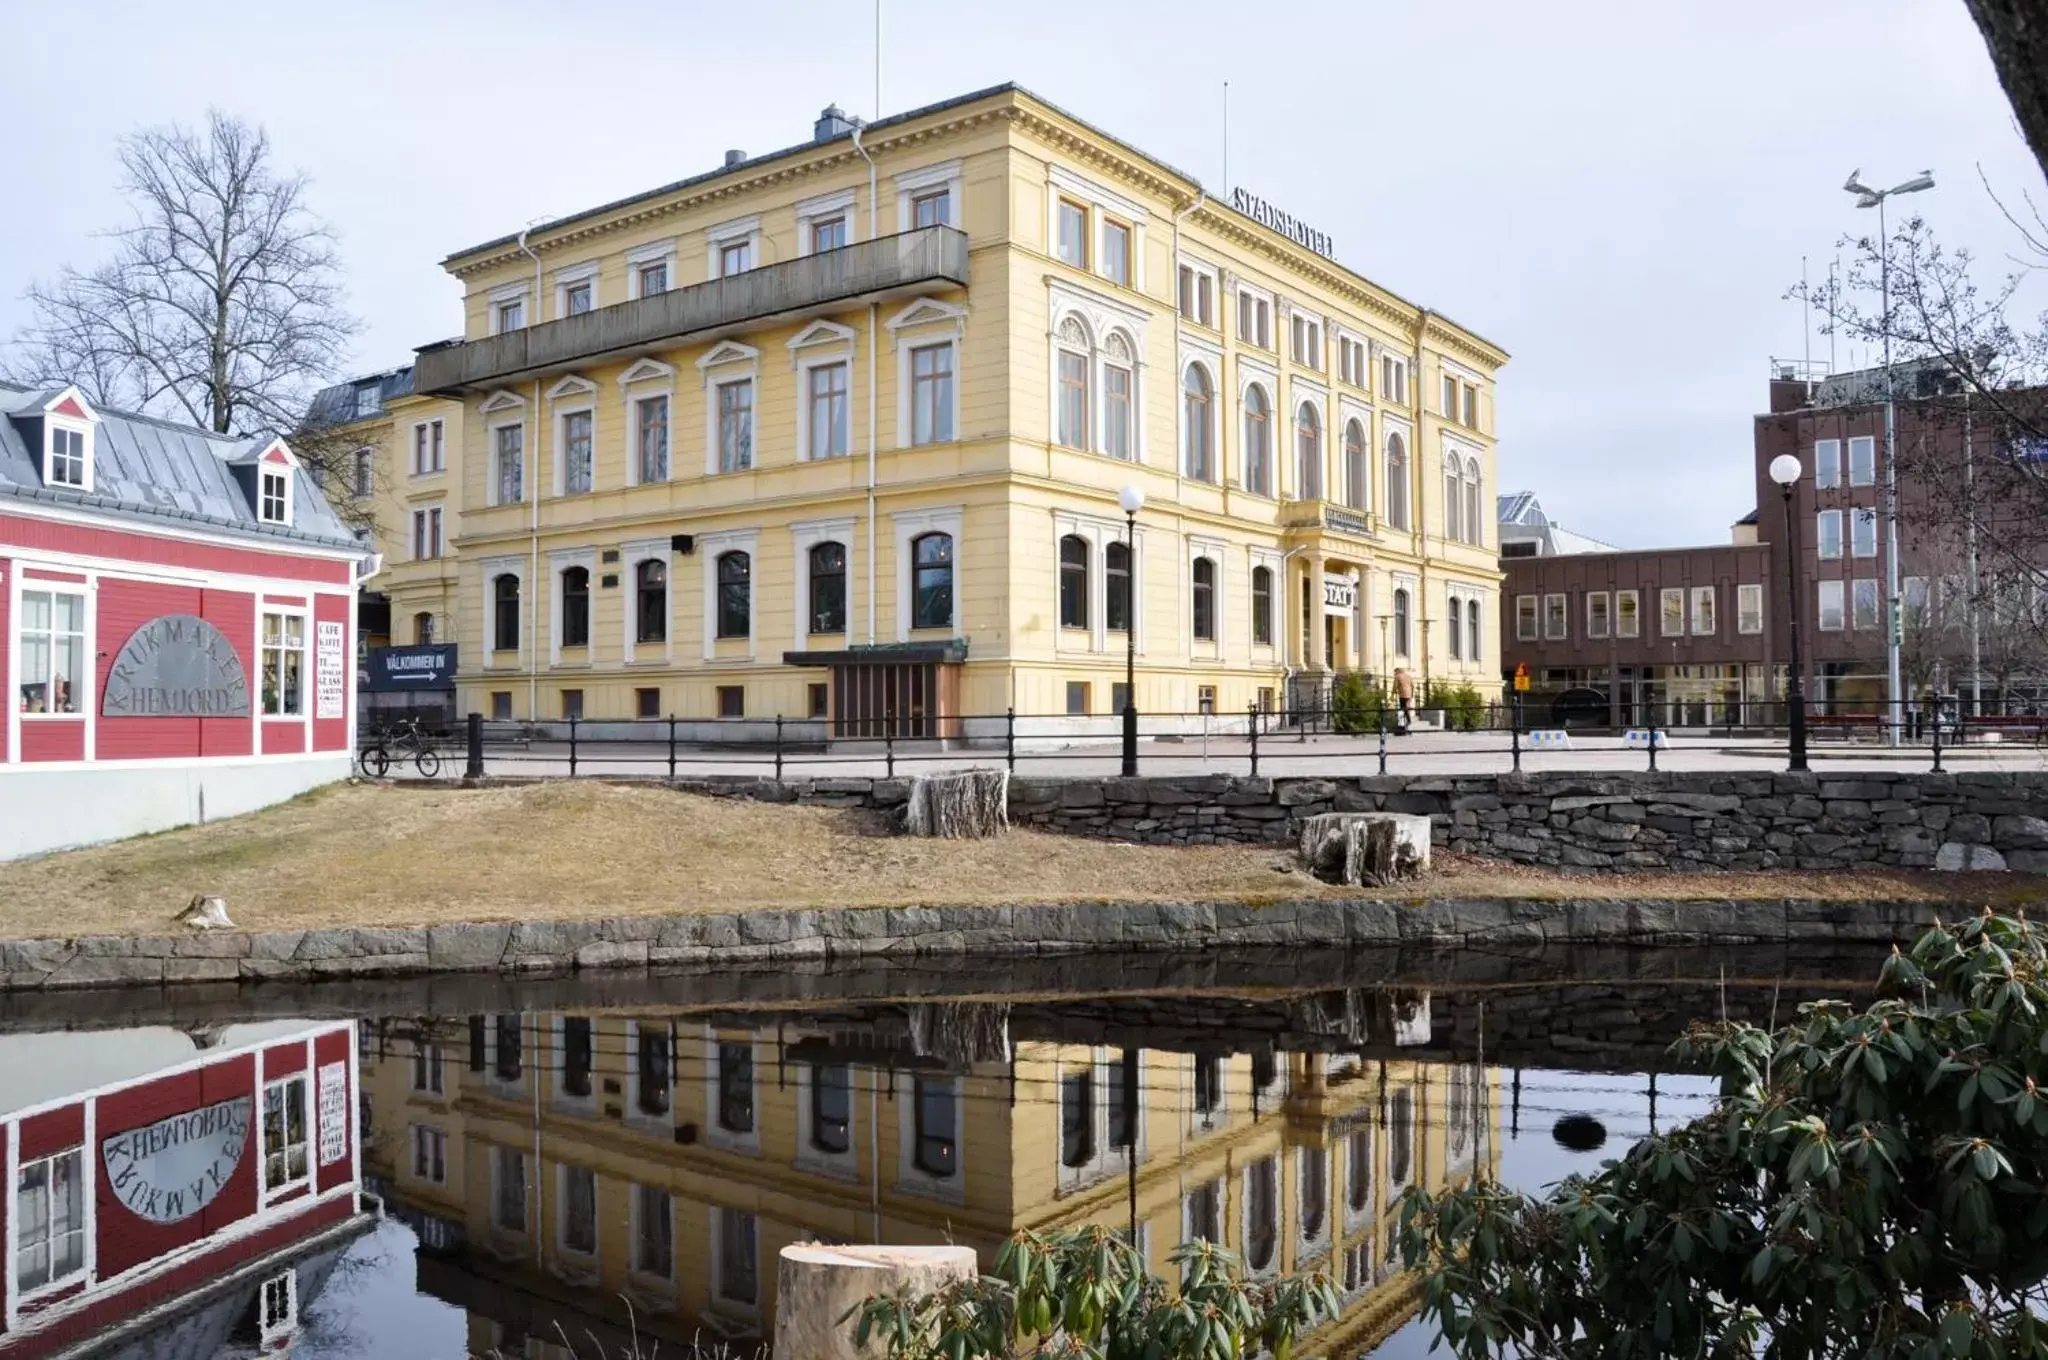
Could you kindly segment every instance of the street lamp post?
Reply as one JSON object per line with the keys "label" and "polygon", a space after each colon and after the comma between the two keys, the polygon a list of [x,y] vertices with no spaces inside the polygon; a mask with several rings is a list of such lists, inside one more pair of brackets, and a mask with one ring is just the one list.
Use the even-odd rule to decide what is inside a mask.
{"label": "street lamp post", "polygon": [[1133,484],[1124,486],[1119,495],[1119,503],[1127,518],[1127,546],[1131,554],[1131,572],[1127,578],[1126,625],[1127,648],[1125,701],[1122,714],[1122,753],[1121,772],[1124,777],[1135,777],[1138,773],[1137,755],[1138,717],[1135,702],[1135,641],[1137,625],[1136,591],[1138,578],[1135,541],[1135,518],[1145,501],[1143,490]]}
{"label": "street lamp post", "polygon": [[1802,474],[1801,462],[1792,454],[1782,454],[1773,459],[1769,467],[1769,475],[1780,487],[1783,495],[1785,530],[1783,552],[1786,564],[1787,593],[1790,646],[1788,684],[1789,772],[1803,772],[1808,769],[1806,745],[1806,721],[1800,636],[1798,552],[1793,505],[1793,491]]}
{"label": "street lamp post", "polygon": [[1842,188],[1857,196],[1857,207],[1879,209],[1881,308],[1885,405],[1884,449],[1887,534],[1886,556],[1888,739],[1891,745],[1900,744],[1903,718],[1901,660],[1902,622],[1900,592],[1898,489],[1895,444],[1896,413],[1889,306],[1889,245],[1884,206],[1890,196],[1925,191],[1935,184],[1930,170],[1887,190],[1872,190],[1859,181],[1860,170],[1852,172]]}

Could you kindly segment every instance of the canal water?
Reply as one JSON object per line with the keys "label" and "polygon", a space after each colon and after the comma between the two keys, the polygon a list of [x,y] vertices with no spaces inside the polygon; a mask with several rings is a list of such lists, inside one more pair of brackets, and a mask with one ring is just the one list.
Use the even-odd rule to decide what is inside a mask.
{"label": "canal water", "polygon": [[[325,1360],[757,1355],[773,1330],[779,1249],[800,1241],[971,1244],[987,1264],[1010,1233],[1096,1223],[1131,1233],[1158,1273],[1177,1244],[1197,1236],[1225,1243],[1258,1272],[1328,1271],[1344,1311],[1296,1347],[1303,1357],[1422,1357],[1433,1341],[1395,1257],[1397,1203],[1410,1185],[1436,1191],[1485,1176],[1530,1189],[1597,1168],[1638,1138],[1707,1110],[1709,1082],[1672,1069],[1664,1050],[1689,1021],[1727,1014],[1763,1023],[1815,995],[1853,995],[1874,977],[1879,955],[1778,949],[1616,950],[1263,953],[779,966],[646,976],[360,982],[343,988],[25,999],[0,1005],[0,1043],[61,1035],[69,1049],[175,1033],[198,1054],[226,1036],[353,1020],[360,1175],[383,1218],[298,1276],[291,1354]],[[185,1354],[130,1338],[121,1356]]]}

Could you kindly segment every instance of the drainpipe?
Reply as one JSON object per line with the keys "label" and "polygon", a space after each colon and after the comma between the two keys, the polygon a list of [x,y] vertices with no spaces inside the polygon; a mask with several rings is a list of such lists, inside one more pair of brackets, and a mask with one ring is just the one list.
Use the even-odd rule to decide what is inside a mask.
{"label": "drainpipe", "polygon": [[[867,522],[866,564],[867,568],[867,642],[871,646],[877,642],[877,603],[876,599],[878,547],[877,540],[877,372],[879,346],[879,304],[871,301],[868,311],[870,351],[868,371],[867,414],[867,448],[868,462],[866,484]],[[863,125],[856,124],[852,133],[852,145],[869,165],[870,242],[879,238],[878,172],[875,162],[862,143]]]}
{"label": "drainpipe", "polygon": [[[530,503],[530,569],[526,591],[529,616],[524,640],[528,657],[529,723],[537,722],[537,681],[538,649],[537,606],[539,590],[539,560],[538,551],[540,482],[539,473],[542,442],[542,396],[540,380],[536,378],[533,384],[532,426],[534,435],[533,446],[522,473],[533,474],[525,477]],[[532,304],[526,320],[529,327],[538,323],[542,301],[542,268],[539,256],[527,245],[531,224],[519,232],[518,249],[533,259],[534,279]]]}

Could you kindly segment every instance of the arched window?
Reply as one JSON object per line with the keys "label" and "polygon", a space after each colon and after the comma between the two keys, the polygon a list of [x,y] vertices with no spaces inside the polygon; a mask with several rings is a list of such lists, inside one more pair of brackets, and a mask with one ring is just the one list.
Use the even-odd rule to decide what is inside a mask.
{"label": "arched window", "polygon": [[1059,545],[1059,621],[1062,628],[1084,629],[1088,627],[1088,600],[1089,592],[1088,569],[1089,544],[1078,536],[1069,535],[1061,538]]}
{"label": "arched window", "polygon": [[1395,589],[1393,600],[1393,618],[1394,650],[1396,655],[1406,657],[1410,655],[1410,595],[1406,588]]}
{"label": "arched window", "polygon": [[1104,556],[1105,580],[1105,622],[1107,630],[1125,632],[1131,629],[1132,585],[1132,562],[1130,545],[1117,541],[1106,546]]}
{"label": "arched window", "polygon": [[588,568],[572,565],[561,572],[561,647],[588,647],[590,626],[590,574]]}
{"label": "arched window", "polygon": [[1205,370],[1198,364],[1191,364],[1187,369],[1184,384],[1185,465],[1188,478],[1203,481],[1215,481],[1215,466],[1211,418],[1213,403],[1213,390]]}
{"label": "arched window", "polygon": [[913,581],[913,609],[912,628],[917,629],[949,628],[953,626],[954,566],[954,544],[950,534],[936,532],[921,535],[912,541]]}
{"label": "arched window", "polygon": [[1453,597],[1448,600],[1448,623],[1447,632],[1449,657],[1454,660],[1462,658],[1462,615],[1463,605],[1460,599]]}
{"label": "arched window", "polygon": [[1264,565],[1253,568],[1251,575],[1252,629],[1253,642],[1257,645],[1272,645],[1272,570]]}
{"label": "arched window", "polygon": [[658,560],[644,560],[636,566],[636,640],[641,643],[662,642],[668,637],[667,564]]}
{"label": "arched window", "polygon": [[1328,1154],[1324,1148],[1303,1146],[1299,1152],[1299,1179],[1298,1184],[1299,1214],[1298,1219],[1300,1236],[1306,1242],[1314,1243],[1321,1239],[1326,1228],[1329,1201]]}
{"label": "arched window", "polygon": [[1134,457],[1133,427],[1135,358],[1129,341],[1121,332],[1112,332],[1108,339],[1102,374],[1104,382],[1102,451],[1110,456],[1128,460]]}
{"label": "arched window", "polygon": [[1298,471],[1296,494],[1299,499],[1318,500],[1322,495],[1322,456],[1320,419],[1313,404],[1305,402],[1297,409],[1297,433]]}
{"label": "arched window", "polygon": [[1263,496],[1271,496],[1271,409],[1263,388],[1254,383],[1246,389],[1245,400],[1244,461],[1244,482],[1247,490]]}
{"label": "arched window", "polygon": [[1214,560],[1205,557],[1195,559],[1192,568],[1192,621],[1193,635],[1197,640],[1212,641],[1216,639],[1215,583],[1216,568]]}
{"label": "arched window", "polygon": [[434,615],[430,612],[421,612],[414,616],[415,643],[419,645],[432,645],[435,640],[435,624]]}
{"label": "arched window", "polygon": [[843,633],[846,629],[846,557],[844,545],[837,542],[823,542],[813,546],[808,553],[810,633]]}
{"label": "arched window", "polygon": [[1345,503],[1350,507],[1361,511],[1369,508],[1369,460],[1366,434],[1363,421],[1354,419],[1347,423],[1345,434]]}
{"label": "arched window", "polygon": [[1462,464],[1456,456],[1447,456],[1445,465],[1444,536],[1447,541],[1463,541],[1462,516],[1463,497]]}
{"label": "arched window", "polygon": [[716,604],[716,636],[720,638],[747,638],[751,630],[751,561],[748,553],[739,549],[721,553],[716,562],[717,599]]}
{"label": "arched window", "polygon": [[505,651],[517,650],[520,645],[520,581],[517,575],[509,572],[495,576],[493,583],[493,621],[492,644],[494,650]]}
{"label": "arched window", "polygon": [[1268,1157],[1252,1164],[1247,1170],[1244,1261],[1247,1268],[1255,1273],[1271,1269],[1275,1263],[1278,1234],[1278,1168],[1274,1158]]}
{"label": "arched window", "polygon": [[1067,316],[1057,329],[1057,441],[1063,446],[1084,450],[1090,447],[1089,432],[1091,348],[1087,331],[1077,317]]}
{"label": "arched window", "polygon": [[1482,497],[1479,462],[1475,459],[1467,459],[1465,477],[1466,510],[1465,519],[1466,541],[1476,546],[1483,546],[1486,540],[1484,529],[1485,523],[1480,514]]}
{"label": "arched window", "polygon": [[1389,526],[1405,530],[1409,528],[1408,464],[1404,441],[1399,433],[1390,433],[1387,442],[1386,465],[1387,490],[1386,499],[1386,520]]}

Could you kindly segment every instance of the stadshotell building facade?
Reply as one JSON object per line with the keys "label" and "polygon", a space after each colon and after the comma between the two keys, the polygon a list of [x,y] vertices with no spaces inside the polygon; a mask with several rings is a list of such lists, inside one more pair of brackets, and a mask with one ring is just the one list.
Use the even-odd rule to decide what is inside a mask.
{"label": "stadshotell building facade", "polygon": [[[804,142],[464,250],[444,262],[466,289],[462,339],[422,349],[410,373],[363,380],[364,494],[384,532],[391,642],[458,645],[457,707],[507,719],[815,718],[830,736],[953,736],[1009,710],[1107,730],[1121,706],[1126,642],[1135,630],[1138,708],[1147,714],[1237,714],[1321,695],[1336,672],[1414,673],[1498,690],[1498,572],[1492,539],[1498,347],[1335,262],[1324,236],[1242,192],[1228,197],[1012,85],[861,126],[829,108]],[[358,407],[346,389],[328,395],[330,423],[348,424]],[[1145,497],[1132,535],[1118,497],[1127,486]]]}

